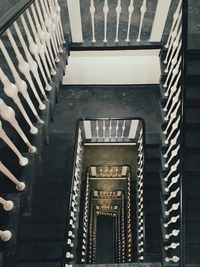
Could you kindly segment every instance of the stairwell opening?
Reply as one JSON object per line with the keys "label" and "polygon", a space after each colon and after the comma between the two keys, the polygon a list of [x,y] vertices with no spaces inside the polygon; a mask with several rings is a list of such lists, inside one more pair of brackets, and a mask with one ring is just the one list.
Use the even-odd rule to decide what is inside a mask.
{"label": "stairwell opening", "polygon": [[144,145],[144,124],[143,120],[139,118],[113,119],[108,118],[102,119],[80,119],[77,124],[77,135],[75,147],[75,153],[71,199],[69,214],[69,222],[67,232],[66,258],[68,264],[77,263],[95,264],[136,262],[143,257],[144,249],[144,245],[143,241],[145,230],[144,231],[143,200],[143,180],[144,158],[143,143]]}

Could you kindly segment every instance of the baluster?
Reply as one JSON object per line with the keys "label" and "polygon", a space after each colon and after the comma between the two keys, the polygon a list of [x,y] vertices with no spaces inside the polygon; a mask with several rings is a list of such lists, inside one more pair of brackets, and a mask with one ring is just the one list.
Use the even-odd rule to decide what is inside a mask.
{"label": "baluster", "polygon": [[163,201],[165,202],[163,203],[167,205],[171,199],[175,198],[180,190],[180,188],[177,188],[175,191],[171,192],[171,193],[167,200]]}
{"label": "baluster", "polygon": [[180,230],[174,230],[169,234],[165,235],[165,238],[168,239],[172,236],[178,236],[180,232]]}
{"label": "baluster", "polygon": [[177,89],[177,86],[180,79],[181,73],[181,71],[180,71],[175,81],[175,82],[171,88],[170,93],[165,106],[163,109],[163,111],[167,111],[168,107],[171,102],[171,98],[172,98]]}
{"label": "baluster", "polygon": [[12,233],[8,230],[3,230],[5,231],[0,230],[0,237],[2,241],[6,242],[10,240],[12,236]]}
{"label": "baluster", "polygon": [[3,100],[3,99],[0,98],[0,114],[3,119],[11,124],[11,125],[18,133],[27,146],[28,146],[30,154],[31,153],[35,153],[36,151],[36,147],[32,146],[24,133],[18,123],[15,117],[15,111],[9,106],[7,106]]}
{"label": "baluster", "polygon": [[96,138],[98,141],[99,137],[99,125],[97,120],[96,122]]}
{"label": "baluster", "polygon": [[56,42],[54,33],[55,27],[55,26],[48,11],[48,7],[45,1],[42,1],[40,2],[43,10],[43,13],[45,21],[46,26],[50,34],[50,38],[53,50],[55,57],[55,61],[58,62],[60,61],[59,56],[59,50]]}
{"label": "baluster", "polygon": [[29,44],[29,49],[30,51],[34,56],[38,65],[44,81],[45,83],[45,89],[46,91],[50,91],[52,88],[48,82],[47,79],[46,75],[44,71],[43,65],[42,65],[41,61],[42,59],[42,62],[45,57],[44,51],[44,47],[41,43],[39,38],[37,35],[35,27],[33,23],[33,21],[28,10],[26,11],[28,12],[27,14],[32,31],[33,31],[35,42],[34,41],[31,35],[26,22],[24,18],[23,13],[20,17],[22,23],[26,33]]}
{"label": "baluster", "polygon": [[1,68],[0,69],[0,79],[2,82],[4,87],[3,88],[3,89],[5,93],[8,97],[12,98],[12,99],[19,109],[25,119],[29,125],[30,127],[30,131],[32,134],[36,134],[38,131],[38,129],[33,125],[28,116],[24,108],[18,95],[18,90],[15,84],[12,84],[8,79]]}
{"label": "baluster", "polygon": [[9,211],[13,209],[14,205],[14,203],[13,202],[9,200],[5,200],[4,198],[0,197],[0,204],[4,207],[2,208],[6,211]]}
{"label": "baluster", "polygon": [[167,53],[164,61],[165,65],[168,61],[168,59],[172,49],[174,41],[178,33],[178,29],[180,25],[180,23],[182,19],[182,10],[181,12],[177,22],[176,26],[173,31],[172,34],[168,50],[167,49]]}
{"label": "baluster", "polygon": [[118,119],[116,125],[116,130],[115,139],[119,138],[118,137],[119,123]]}
{"label": "baluster", "polygon": [[111,137],[112,131],[112,120],[110,120],[109,129],[109,137],[110,141],[111,139],[112,135]]}
{"label": "baluster", "polygon": [[8,170],[4,164],[0,161],[0,171],[10,180],[16,185],[16,189],[19,191],[23,191],[25,188],[25,183],[18,181],[16,177]]}
{"label": "baluster", "polygon": [[177,262],[181,259],[177,256],[172,256],[174,257],[169,258],[171,257],[167,257],[165,258],[166,262],[171,262],[169,261],[176,262]]}
{"label": "baluster", "polygon": [[104,37],[103,42],[106,43],[107,43],[107,21],[109,9],[108,4],[108,0],[105,0],[104,3],[103,11],[104,15]]}
{"label": "baluster", "polygon": [[126,120],[123,121],[122,130],[121,139],[124,139],[124,135],[126,124]]}
{"label": "baluster", "polygon": [[121,11],[122,10],[121,5],[121,0],[118,0],[118,2],[116,8],[116,33],[115,42],[118,43],[119,41],[119,37],[118,39],[119,33],[119,23]]}
{"label": "baluster", "polygon": [[103,128],[102,126],[103,132],[103,139],[105,139],[106,135],[106,127],[105,120],[103,120]]}
{"label": "baluster", "polygon": [[164,179],[165,182],[168,182],[168,180],[172,173],[176,171],[180,162],[180,160],[176,160],[178,161],[173,165],[172,165],[168,174]]}
{"label": "baluster", "polygon": [[181,174],[177,174],[176,176],[172,178],[171,182],[168,187],[165,188],[165,192],[169,192],[170,188],[175,184],[178,182],[180,175]]}
{"label": "baluster", "polygon": [[168,149],[164,155],[163,154],[164,158],[167,158],[169,153],[174,145],[178,144],[177,143],[178,138],[180,134],[180,130],[179,130],[176,135],[173,139],[171,139],[169,148]]}
{"label": "baluster", "polygon": [[173,224],[177,222],[180,217],[178,214],[177,216],[171,217],[170,221],[164,224],[165,229],[166,228],[171,224]]}
{"label": "baluster", "polygon": [[[47,62],[48,60],[49,65],[52,66],[50,57],[49,52],[47,48],[46,40],[44,31],[43,31],[39,22],[38,15],[37,17],[36,11],[34,5],[34,4],[31,5],[31,9],[35,22],[35,23],[37,30],[38,35],[40,39],[41,43],[43,46],[45,55],[43,63],[45,69],[49,82],[52,82],[52,80],[49,68]],[[53,74],[54,73],[54,69],[52,69]]]}
{"label": "baluster", "polygon": [[180,114],[177,119],[173,124],[172,123],[173,122],[174,118],[176,118],[177,114],[177,112],[180,106],[180,102],[179,102],[176,108],[173,113],[171,113],[170,119],[164,132],[163,131],[164,135],[167,135],[167,133],[169,129],[169,128],[171,125],[172,124],[172,125],[172,129],[169,135],[168,134],[168,138],[165,140],[165,144],[169,144],[168,143],[172,135],[177,128],[180,120]]}
{"label": "baluster", "polygon": [[39,104],[39,108],[40,110],[44,110],[46,107],[42,102],[38,94],[34,84],[32,80],[32,78],[30,72],[30,67],[28,63],[24,60],[20,52],[12,35],[10,30],[8,28],[6,31],[8,37],[10,41],[17,58],[18,62],[18,67],[20,71],[26,78],[33,92],[35,97],[37,100]]}
{"label": "baluster", "polygon": [[28,164],[28,159],[22,156],[22,155],[11,140],[7,135],[3,129],[1,121],[0,122],[0,137],[11,149],[16,155],[19,159],[19,164],[22,166],[24,166]]}
{"label": "baluster", "polygon": [[167,73],[171,64],[174,66],[177,62],[177,60],[182,44],[181,37],[182,29],[181,27],[177,36],[176,39],[173,44],[173,48],[169,59],[168,62],[167,66],[165,70],[166,74]]}
{"label": "baluster", "polygon": [[54,0],[54,1],[56,8],[57,13],[59,18],[59,29],[61,36],[63,45],[64,44],[66,43],[65,40],[63,30],[61,19],[61,10],[60,6],[58,2],[58,0]]}
{"label": "baluster", "polygon": [[38,1],[36,1],[36,6],[38,13],[40,21],[44,34],[43,40],[43,44],[47,46],[49,54],[48,55],[47,59],[50,66],[52,76],[56,74],[55,68],[56,69],[55,59],[54,58],[52,49],[50,40],[51,36],[47,29],[46,25],[43,18],[40,7]]}
{"label": "baluster", "polygon": [[143,23],[145,14],[147,10],[146,4],[146,0],[143,0],[143,3],[140,10],[141,14],[139,29],[137,40],[137,42],[141,42],[141,35]]}
{"label": "baluster", "polygon": [[178,145],[176,149],[175,149],[171,152],[171,156],[168,160],[167,163],[164,164],[164,167],[167,168],[168,168],[170,163],[173,159],[174,157],[178,155],[178,152],[180,148],[180,145]]}
{"label": "baluster", "polygon": [[59,49],[57,40],[56,36],[57,38],[56,33],[56,20],[55,22],[54,17],[50,10],[48,5],[46,0],[45,2],[44,0],[44,6],[46,10],[46,12],[50,21],[51,25],[52,33],[52,37],[56,50],[58,58],[59,56],[59,52],[62,52]]}
{"label": "baluster", "polygon": [[95,35],[95,24],[94,19],[95,11],[94,0],[90,0],[90,12],[91,16],[92,28],[92,43],[95,43],[96,42]]}
{"label": "baluster", "polygon": [[54,2],[52,1],[54,0],[50,0],[48,1],[49,5],[49,11],[52,17],[52,21],[54,22],[55,26],[55,34],[58,44],[60,54],[61,53],[63,53],[63,46],[61,34],[59,28],[60,17],[59,16],[60,13],[58,13],[57,7],[56,7]]}
{"label": "baluster", "polygon": [[179,100],[180,102],[179,95],[180,97],[181,88],[180,86],[176,94],[172,99],[171,107],[170,108],[167,114],[164,118],[165,121],[168,121],[173,109],[176,105]]}
{"label": "baluster", "polygon": [[169,35],[167,42],[165,46],[165,48],[168,48],[169,46],[170,40],[171,42],[172,33],[179,17],[179,15],[182,3],[182,0],[179,0],[179,3],[175,12],[173,16],[173,20],[171,29]]}
{"label": "baluster", "polygon": [[130,35],[131,21],[134,10],[134,0],[130,0],[130,4],[128,8],[129,17],[128,18],[128,25],[127,32],[127,36],[125,41],[128,42],[130,42]]}
{"label": "baluster", "polygon": [[45,91],[41,82],[40,77],[38,71],[38,67],[36,61],[34,60],[33,59],[27,47],[23,37],[19,28],[17,22],[14,22],[14,26],[18,36],[21,43],[27,59],[28,63],[30,67],[31,72],[32,72],[34,77],[36,80],[40,90],[44,98],[44,99],[48,101],[48,99],[46,95]]}
{"label": "baluster", "polygon": [[[181,62],[182,59],[181,56],[177,64],[173,70],[173,65],[172,67],[173,71],[169,70],[171,71],[169,72],[166,80],[163,86],[164,87],[168,87],[168,88],[164,95],[167,96],[168,96],[169,92],[171,88],[172,82],[173,84],[174,79],[178,73],[179,71],[179,69]],[[169,83],[169,84],[168,86],[168,82],[171,77],[171,79]],[[171,74],[172,72],[172,76]]]}
{"label": "baluster", "polygon": [[179,245],[180,247],[180,243],[172,243],[168,246],[165,246],[164,249],[167,250],[172,249],[176,249]]}

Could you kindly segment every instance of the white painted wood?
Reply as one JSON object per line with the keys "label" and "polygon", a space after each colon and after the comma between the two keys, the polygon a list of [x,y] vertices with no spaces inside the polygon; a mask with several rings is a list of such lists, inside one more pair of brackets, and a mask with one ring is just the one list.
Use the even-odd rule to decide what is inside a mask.
{"label": "white painted wood", "polygon": [[134,139],[136,137],[136,133],[138,128],[139,120],[132,120],[131,122],[130,131],[129,129],[129,134],[128,138],[130,139]]}
{"label": "white painted wood", "polygon": [[96,42],[95,33],[95,11],[94,0],[90,0],[90,12],[91,16],[92,30],[92,43],[95,43]]}
{"label": "white painted wood", "polygon": [[128,42],[130,41],[130,35],[131,21],[134,10],[134,0],[130,0],[130,4],[128,8],[129,17],[128,18],[128,25],[127,32],[127,36],[125,41]]}
{"label": "white painted wood", "polygon": [[143,0],[143,2],[140,10],[141,14],[139,29],[138,35],[137,38],[137,42],[141,42],[141,36],[143,24],[145,14],[147,10],[146,1],[147,0]]}
{"label": "white painted wood", "polygon": [[96,176],[97,172],[96,174],[96,167],[92,166],[94,167],[91,167],[91,174],[92,176]]}
{"label": "white painted wood", "polygon": [[160,49],[156,50],[139,50],[109,51],[71,51],[69,59],[69,63],[66,67],[66,75],[63,79],[63,84],[159,84],[161,72],[159,55]]}
{"label": "white painted wood", "polygon": [[126,176],[127,174],[127,166],[122,166],[122,169],[121,176]]}
{"label": "white painted wood", "polygon": [[72,41],[76,43],[81,43],[83,42],[82,25],[81,19],[80,4],[79,0],[67,0],[68,9],[70,24],[71,29]]}
{"label": "white painted wood", "polygon": [[158,0],[157,4],[156,11],[155,15],[151,32],[150,39],[149,41],[152,42],[159,42],[161,41],[164,29],[168,14],[170,6],[172,0]]}
{"label": "white painted wood", "polygon": [[116,31],[115,42],[118,43],[119,41],[119,28],[120,16],[122,9],[121,4],[121,0],[118,0],[118,2],[116,8]]}
{"label": "white painted wood", "polygon": [[91,125],[91,121],[83,121],[84,128],[85,134],[85,138],[88,139],[92,139],[92,134]]}
{"label": "white painted wood", "polygon": [[108,0],[105,0],[104,3],[103,11],[104,15],[104,37],[103,42],[106,43],[107,43],[107,21],[109,9],[108,4]]}

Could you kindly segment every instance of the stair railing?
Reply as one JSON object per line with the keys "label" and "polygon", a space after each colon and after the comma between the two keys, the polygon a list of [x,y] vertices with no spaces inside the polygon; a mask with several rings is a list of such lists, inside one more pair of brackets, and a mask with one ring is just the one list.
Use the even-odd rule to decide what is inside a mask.
{"label": "stair railing", "polygon": [[[12,8],[6,13],[0,23],[0,48],[2,55],[0,69],[0,79],[3,86],[3,93],[0,100],[0,116],[2,123],[0,120],[0,131],[1,147],[10,148],[16,158],[18,158],[20,166],[27,166],[29,156],[27,152],[32,153],[38,152],[36,147],[32,143],[33,136],[38,134],[40,128],[39,124],[45,124],[41,117],[45,117],[45,113],[40,111],[44,111],[49,104],[53,104],[48,101],[55,92],[55,81],[53,77],[58,69],[57,63],[62,55],[64,55],[63,51],[64,37],[62,29],[59,4],[57,0],[49,0],[45,1],[39,0],[33,0],[25,1],[21,0]],[[4,175],[8,179],[15,184],[18,191],[23,191],[25,188],[25,183],[16,178],[14,174],[7,168],[8,162],[4,162],[4,158],[0,164],[0,170]],[[5,210],[11,210],[14,204],[0,197],[0,201]],[[7,231],[0,231],[0,238],[4,241],[9,241],[12,235],[11,232]],[[16,142],[18,135],[28,149],[24,151],[22,147],[18,148]],[[53,42],[58,49],[57,54],[52,51]],[[24,118],[23,125],[20,120],[20,115]],[[49,90],[54,91],[50,95]],[[22,154],[26,151],[26,157]],[[4,67],[7,63],[8,69]]]}
{"label": "stair railing", "polygon": [[181,154],[182,145],[181,141],[183,113],[182,112],[183,103],[182,99],[183,91],[183,85],[182,80],[184,79],[183,64],[183,55],[182,51],[183,47],[183,26],[182,28],[183,20],[183,9],[182,0],[180,0],[173,17],[173,22],[166,46],[167,52],[164,60],[166,76],[164,80],[162,90],[163,100],[162,104],[163,122],[162,128],[163,130],[162,134],[163,138],[162,153],[162,167],[163,167],[161,175],[162,189],[163,190],[161,200],[163,212],[161,219],[163,223],[162,231],[163,233],[163,260],[165,264],[179,264],[183,267],[181,253],[183,241],[181,214],[182,210],[182,187],[181,187],[183,176],[182,178],[181,167],[182,163]]}
{"label": "stair railing", "polygon": [[[90,0],[88,4],[84,3],[84,9],[80,0],[67,0],[69,17],[71,30],[72,40],[73,43],[81,43],[85,41],[86,29],[92,44],[98,42],[102,46],[110,43],[113,45],[123,41],[123,45],[130,44],[140,43],[150,38],[150,42],[159,42],[161,41],[171,2],[170,0],[164,2],[159,0],[156,7],[156,5],[150,8],[147,0],[143,0],[139,3],[135,0],[131,0],[126,3],[123,1],[119,0],[115,3],[115,7],[107,0],[103,0],[103,6],[99,10],[98,1],[94,0]],[[152,24],[150,30],[152,32],[147,32],[145,20],[148,13],[154,11],[155,15],[151,22]],[[140,10],[139,19],[135,14],[136,6]],[[90,18],[90,23],[84,19],[86,18]],[[136,32],[133,26],[138,25]],[[123,32],[127,33],[124,36]],[[112,19],[114,14],[114,20]],[[99,32],[99,26],[101,30]],[[114,36],[112,36],[112,30]]]}

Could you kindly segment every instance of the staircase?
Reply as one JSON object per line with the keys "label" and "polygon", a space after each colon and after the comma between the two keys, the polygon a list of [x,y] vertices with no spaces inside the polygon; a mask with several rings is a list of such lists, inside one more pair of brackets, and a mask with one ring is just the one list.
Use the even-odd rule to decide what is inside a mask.
{"label": "staircase", "polygon": [[197,264],[197,267],[200,262],[200,257],[199,253],[200,245],[200,237],[198,228],[200,219],[199,212],[200,200],[199,179],[198,179],[200,170],[199,166],[200,152],[199,132],[200,128],[200,88],[199,90],[200,82],[200,71],[199,67],[200,59],[200,52],[196,46],[196,49],[191,50],[188,47],[187,60],[187,72],[186,89],[185,112],[185,167],[184,169],[185,179],[184,183],[185,187],[185,219],[186,217],[185,226],[185,235],[186,241],[185,245],[186,255],[185,254],[186,263],[191,264]]}

